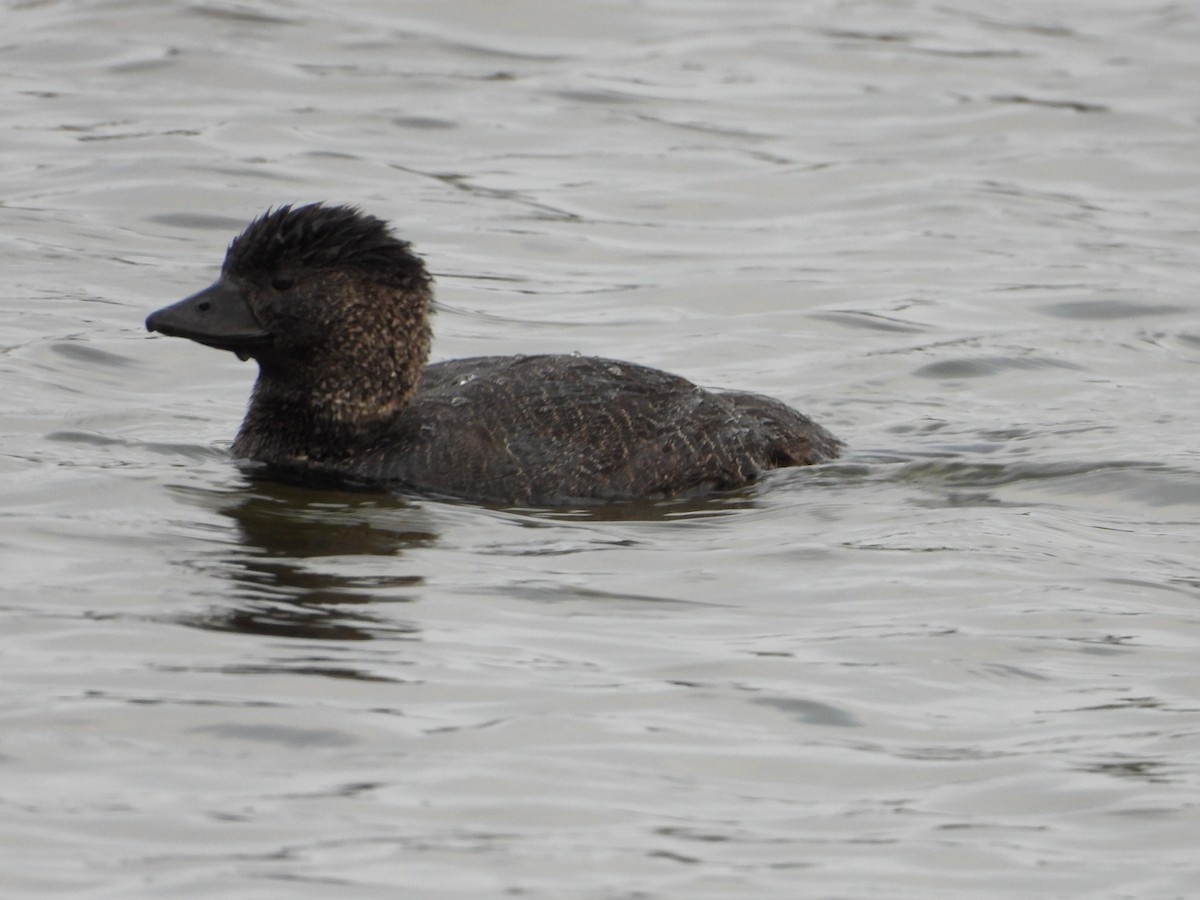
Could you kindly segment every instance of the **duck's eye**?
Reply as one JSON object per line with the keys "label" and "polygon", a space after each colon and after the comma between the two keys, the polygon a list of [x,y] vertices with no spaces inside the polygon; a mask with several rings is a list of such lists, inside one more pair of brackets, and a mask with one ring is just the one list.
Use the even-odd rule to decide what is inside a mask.
{"label": "duck's eye", "polygon": [[278,291],[286,291],[295,285],[295,278],[289,275],[280,274],[275,276],[272,280],[271,284],[274,289]]}

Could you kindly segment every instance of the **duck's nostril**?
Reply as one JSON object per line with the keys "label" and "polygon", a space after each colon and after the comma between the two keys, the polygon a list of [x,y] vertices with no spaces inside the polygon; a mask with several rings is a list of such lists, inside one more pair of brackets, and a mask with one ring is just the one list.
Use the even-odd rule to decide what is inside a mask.
{"label": "duck's nostril", "polygon": [[201,312],[208,312],[211,308],[211,303],[208,301],[201,301],[197,306],[197,310]]}

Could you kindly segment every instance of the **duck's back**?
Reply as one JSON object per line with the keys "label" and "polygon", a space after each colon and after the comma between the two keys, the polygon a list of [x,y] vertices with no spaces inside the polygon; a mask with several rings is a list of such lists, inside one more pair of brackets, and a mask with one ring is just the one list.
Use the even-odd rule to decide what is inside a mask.
{"label": "duck's back", "polygon": [[744,485],[767,469],[818,462],[836,456],[840,443],[820,426],[778,401],[751,393],[711,393],[680,377],[646,367],[605,359],[562,356],[471,357],[432,365],[425,368],[413,400],[395,422],[394,437],[353,463],[354,477],[423,491],[497,502],[539,504],[684,495]]}

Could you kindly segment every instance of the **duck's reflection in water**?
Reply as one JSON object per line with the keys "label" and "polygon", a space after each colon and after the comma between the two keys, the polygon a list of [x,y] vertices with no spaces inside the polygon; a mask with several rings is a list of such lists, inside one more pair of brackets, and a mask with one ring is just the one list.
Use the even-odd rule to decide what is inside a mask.
{"label": "duck's reflection in water", "polygon": [[209,506],[234,521],[233,540],[218,556],[199,563],[230,581],[231,589],[221,602],[182,617],[187,624],[205,629],[319,640],[360,641],[383,637],[416,636],[418,629],[382,607],[411,601],[423,577],[404,572],[403,554],[409,549],[427,545],[436,540],[426,515],[400,498],[385,495],[311,490],[258,480],[239,491],[217,495],[188,490],[190,500]]}

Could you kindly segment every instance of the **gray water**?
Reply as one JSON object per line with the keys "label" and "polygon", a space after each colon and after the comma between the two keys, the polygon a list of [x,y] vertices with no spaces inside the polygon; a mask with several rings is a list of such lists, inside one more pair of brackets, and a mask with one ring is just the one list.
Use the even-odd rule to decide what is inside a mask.
{"label": "gray water", "polygon": [[[1200,51],[1197,3],[863,0],[428,0],[421,2],[6,0],[0,37],[0,351],[0,897],[861,898],[1194,897],[1200,880],[1200,416]],[[410,498],[308,491],[252,481],[226,458],[255,370],[229,355],[143,332],[145,313],[209,283],[233,234],[268,205],[322,199],[354,203],[396,224],[438,275],[435,357],[545,351],[596,353],[666,368],[704,384],[768,392],[804,410],[848,442],[846,458],[707,501],[529,512]]]}

